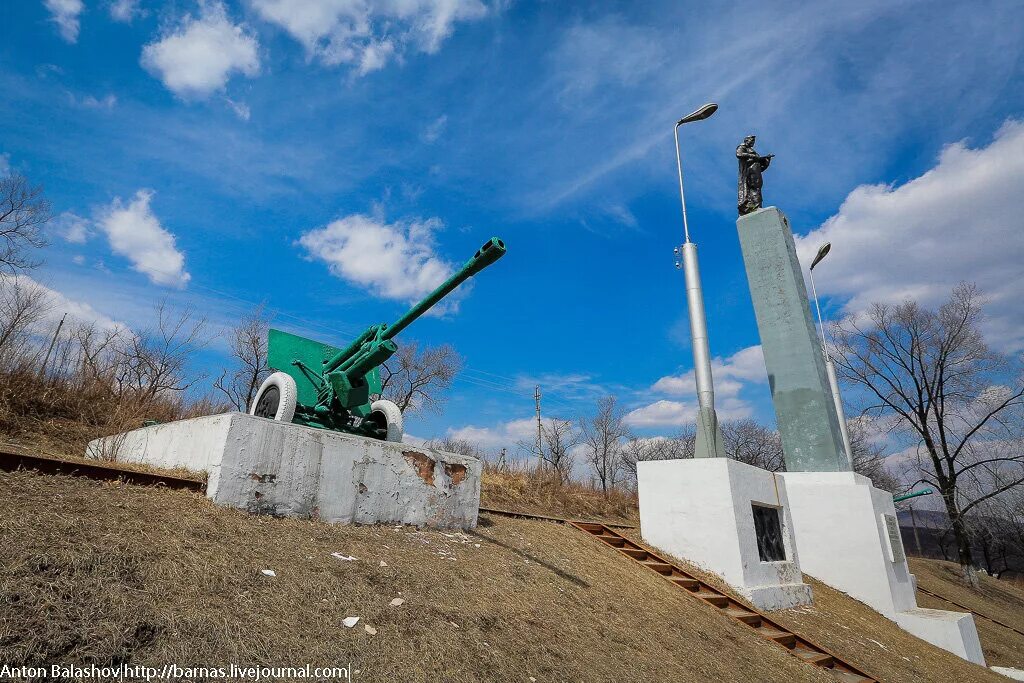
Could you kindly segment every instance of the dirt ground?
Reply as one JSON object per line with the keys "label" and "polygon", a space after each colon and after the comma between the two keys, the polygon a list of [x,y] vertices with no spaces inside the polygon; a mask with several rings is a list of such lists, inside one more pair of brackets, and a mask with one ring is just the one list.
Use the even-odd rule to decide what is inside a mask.
{"label": "dirt ground", "polygon": [[[360,527],[258,517],[217,507],[193,493],[22,472],[0,474],[0,547],[5,548],[0,574],[0,661],[12,665],[144,663],[186,666],[269,665],[352,665],[358,681],[632,681],[764,681],[820,683],[833,680],[829,674],[802,663],[628,561],[572,528],[552,523],[484,516],[473,533],[426,532],[407,527]],[[361,617],[353,629],[343,626],[344,618]]]}
{"label": "dirt ground", "polygon": [[[449,533],[390,526],[341,526],[301,520],[281,520],[218,508],[198,494],[18,471],[0,476],[0,662],[13,665],[84,664],[176,664],[180,666],[273,665],[353,665],[356,681],[675,681],[835,682],[830,674],[805,664],[595,540],[565,525],[485,515],[473,532]],[[850,597],[813,581],[815,607],[772,613],[774,618],[885,682],[1006,683],[1004,678],[921,642]],[[992,664],[1018,665],[1024,643],[1005,636],[992,649],[984,624],[978,624]],[[941,564],[914,562],[923,587],[945,581]],[[1006,603],[997,618],[1024,620],[1018,608],[989,579],[992,600]],[[348,629],[342,620],[359,616],[359,623]]]}

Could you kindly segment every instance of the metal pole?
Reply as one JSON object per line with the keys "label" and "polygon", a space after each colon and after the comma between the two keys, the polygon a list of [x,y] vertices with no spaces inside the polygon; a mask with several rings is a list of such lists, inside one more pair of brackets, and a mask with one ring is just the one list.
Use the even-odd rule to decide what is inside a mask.
{"label": "metal pole", "polygon": [[684,273],[691,335],[691,339],[697,394],[700,408],[714,410],[714,394],[709,343],[701,283],[700,279],[696,245],[690,239],[688,227],[678,131],[681,124],[677,123],[674,129],[678,177],[684,228],[685,241],[682,247],[682,262]]}
{"label": "metal pole", "polygon": [[813,266],[809,271],[809,276],[819,324],[820,336],[822,348],[822,351],[827,361],[830,357],[825,342],[825,336],[820,308],[813,277]]}
{"label": "metal pole", "polygon": [[682,251],[689,319],[691,331],[691,343],[694,362],[694,368],[698,401],[701,408],[714,409],[714,392],[709,343],[697,255],[697,245],[688,241],[682,247]]}
{"label": "metal pole", "polygon": [[678,130],[681,123],[677,123],[674,128],[674,133],[677,162],[678,177],[684,229],[684,242],[688,244],[690,241],[685,200],[683,181],[683,176],[681,164],[681,159]]}
{"label": "metal pole", "polygon": [[47,364],[56,343],[58,337],[67,317],[67,313],[64,313],[61,320],[58,325],[52,339],[39,372],[39,377],[44,377]]}

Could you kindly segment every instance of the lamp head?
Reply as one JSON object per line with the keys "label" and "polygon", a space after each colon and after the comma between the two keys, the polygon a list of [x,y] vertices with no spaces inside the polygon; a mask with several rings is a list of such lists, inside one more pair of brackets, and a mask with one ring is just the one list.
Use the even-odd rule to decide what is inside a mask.
{"label": "lamp head", "polygon": [[821,246],[818,251],[810,266],[811,271],[819,262],[823,260],[830,250],[831,246],[830,242],[827,242]]}
{"label": "lamp head", "polygon": [[677,127],[683,124],[706,119],[713,115],[718,110],[718,105],[715,103],[707,103],[695,111],[679,120],[676,125]]}

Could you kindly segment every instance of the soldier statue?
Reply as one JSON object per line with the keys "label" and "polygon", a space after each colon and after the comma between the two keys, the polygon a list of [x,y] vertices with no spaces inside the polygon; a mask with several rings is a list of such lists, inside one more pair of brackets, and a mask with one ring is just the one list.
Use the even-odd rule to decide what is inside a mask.
{"label": "soldier statue", "polygon": [[759,156],[754,149],[755,136],[751,135],[744,138],[743,143],[736,148],[736,155],[738,162],[738,212],[741,216],[762,208],[762,172],[767,169],[774,155]]}

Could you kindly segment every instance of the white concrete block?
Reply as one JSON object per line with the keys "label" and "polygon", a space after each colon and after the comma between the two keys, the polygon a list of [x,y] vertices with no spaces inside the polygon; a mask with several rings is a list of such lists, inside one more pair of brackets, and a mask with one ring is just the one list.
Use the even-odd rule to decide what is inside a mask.
{"label": "white concrete block", "polygon": [[92,457],[116,455],[115,460],[208,473],[207,496],[218,504],[247,510],[253,513],[312,518],[341,523],[400,523],[443,528],[470,528],[476,525],[479,506],[481,462],[476,458],[265,419],[239,413],[228,413],[148,427],[90,442],[86,453]]}
{"label": "white concrete block", "polygon": [[964,659],[985,666],[985,661],[975,623],[972,614],[923,608],[919,607],[897,613],[894,619],[900,627],[923,640],[955,654]]}
{"label": "white concrete block", "polygon": [[1024,681],[1024,670],[1008,667],[991,666],[991,670],[1013,680],[1020,681]]}
{"label": "white concrete block", "polygon": [[[787,504],[785,482],[770,472],[726,458],[682,459],[638,462],[638,492],[642,535],[645,541],[671,555],[683,559],[720,576],[757,607],[765,610],[782,609],[812,603],[811,587],[803,582]],[[759,555],[752,508],[754,504],[780,509],[785,561],[762,562]]]}
{"label": "white concrete block", "polygon": [[890,523],[896,512],[891,494],[873,487],[869,479],[853,472],[788,472],[781,475],[785,482],[801,566],[804,572],[863,602],[916,636],[973,662],[985,665],[972,614],[917,608],[915,580],[908,567],[898,528]]}

